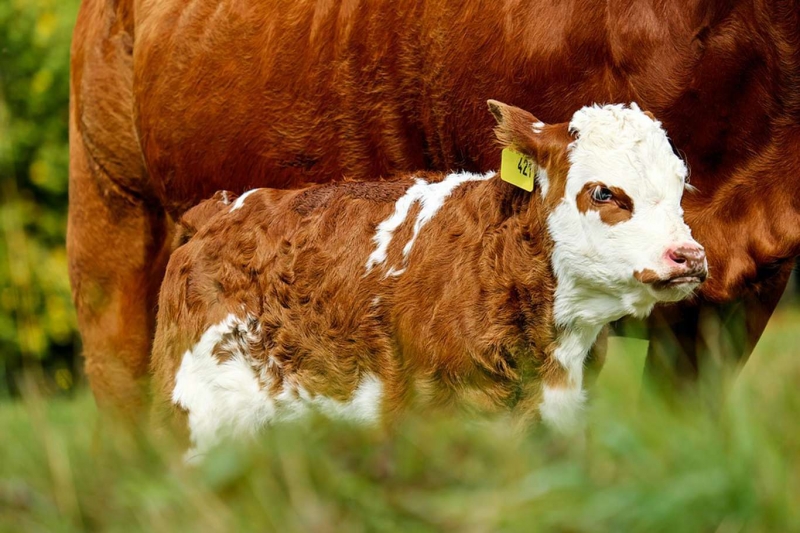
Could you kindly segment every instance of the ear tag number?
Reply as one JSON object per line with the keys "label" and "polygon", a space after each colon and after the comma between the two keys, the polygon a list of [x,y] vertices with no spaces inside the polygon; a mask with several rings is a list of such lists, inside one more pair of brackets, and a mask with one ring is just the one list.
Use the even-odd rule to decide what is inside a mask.
{"label": "ear tag number", "polygon": [[502,180],[525,190],[529,192],[533,191],[534,185],[535,164],[526,156],[509,148],[502,149],[502,159],[501,163],[500,176]]}

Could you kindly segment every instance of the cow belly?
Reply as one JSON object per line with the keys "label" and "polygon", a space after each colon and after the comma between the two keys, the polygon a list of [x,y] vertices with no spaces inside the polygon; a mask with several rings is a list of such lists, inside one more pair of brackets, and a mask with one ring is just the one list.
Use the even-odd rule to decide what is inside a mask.
{"label": "cow belly", "polygon": [[[398,63],[402,44],[395,38],[372,36],[369,43],[356,43],[348,34],[366,35],[370,17],[350,16],[345,5],[326,9],[311,2],[219,2],[215,0],[197,0],[188,7],[184,1],[152,2],[142,13],[135,53],[134,86],[139,136],[151,178],[165,206],[176,214],[223,188],[239,193],[254,187],[292,188],[303,183],[335,181],[345,172],[348,178],[375,179],[396,171],[427,167],[417,120],[406,108],[414,76]],[[376,4],[369,11],[395,13]]]}
{"label": "cow belly", "polygon": [[[188,5],[178,0],[150,1],[139,11],[134,62],[134,91],[138,133],[149,174],[166,208],[176,214],[222,188],[239,193],[254,187],[290,188],[303,183],[332,181],[343,177],[371,180],[390,174],[423,169],[485,171],[497,164],[497,153],[491,141],[491,118],[485,111],[485,99],[502,97],[517,104],[530,103],[542,120],[559,121],[567,118],[576,108],[597,98],[597,86],[612,89],[617,100],[630,100],[629,83],[606,72],[602,58],[565,72],[562,65],[570,62],[566,37],[576,46],[600,47],[599,36],[606,36],[604,12],[588,3],[583,10],[572,10],[541,0],[533,0],[522,8],[510,4],[484,11],[467,2],[442,3],[419,0],[380,0],[373,2],[317,2],[310,0],[280,0],[276,2],[197,0]],[[520,73],[510,66],[524,64],[537,74],[521,83]],[[547,28],[541,28],[540,20],[549,20]]]}
{"label": "cow belly", "polygon": [[[186,412],[193,448],[189,453],[189,458],[210,448],[224,436],[251,436],[271,423],[299,419],[313,412],[318,412],[331,418],[369,424],[378,422],[383,394],[383,382],[372,373],[365,372],[360,375],[357,387],[346,402],[312,393],[286,376],[281,384],[275,384],[266,367],[275,363],[269,359],[260,361],[253,358],[248,347],[254,333],[251,322],[231,315],[221,322],[208,328],[197,343],[184,353],[175,378],[172,401]],[[226,359],[221,361],[217,352],[221,348],[225,351]]]}

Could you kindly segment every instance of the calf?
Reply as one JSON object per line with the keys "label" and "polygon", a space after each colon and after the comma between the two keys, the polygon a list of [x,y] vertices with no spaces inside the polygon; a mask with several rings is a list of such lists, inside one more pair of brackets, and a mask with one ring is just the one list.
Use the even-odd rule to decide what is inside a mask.
{"label": "calf", "polygon": [[682,219],[680,203],[687,172],[684,163],[674,155],[661,124],[635,106],[583,107],[567,123],[547,125],[520,109],[490,100],[489,106],[497,121],[496,135],[509,154],[499,174],[418,174],[394,181],[333,183],[294,190],[256,189],[231,201],[225,192],[186,213],[182,242],[171,257],[161,292],[152,365],[160,404],[188,428],[194,448],[205,449],[225,433],[250,434],[271,422],[296,418],[312,410],[365,423],[390,418],[413,404],[472,406],[484,411],[510,410],[524,419],[541,418],[559,429],[574,425],[583,402],[582,367],[589,350],[604,324],[626,315],[646,316],[658,301],[677,301],[690,295],[706,276],[705,256]]}

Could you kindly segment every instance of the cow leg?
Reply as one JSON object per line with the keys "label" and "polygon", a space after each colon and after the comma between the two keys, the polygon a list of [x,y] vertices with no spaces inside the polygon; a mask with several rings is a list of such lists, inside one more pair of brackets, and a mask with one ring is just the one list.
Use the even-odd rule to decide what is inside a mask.
{"label": "cow leg", "polygon": [[786,261],[775,273],[756,285],[740,299],[721,305],[704,301],[694,304],[668,306],[656,309],[648,320],[650,344],[645,369],[646,380],[664,393],[694,384],[699,385],[707,400],[716,405],[725,397],[724,387],[747,360],[761,336],[785,289],[792,267],[792,261]]}
{"label": "cow leg", "polygon": [[132,421],[141,414],[144,403],[143,379],[147,374],[150,348],[154,328],[157,294],[168,256],[169,221],[160,207],[151,204],[122,189],[89,156],[73,123],[71,129],[69,203],[67,246],[70,279],[83,346],[86,372],[97,402],[102,410]]}

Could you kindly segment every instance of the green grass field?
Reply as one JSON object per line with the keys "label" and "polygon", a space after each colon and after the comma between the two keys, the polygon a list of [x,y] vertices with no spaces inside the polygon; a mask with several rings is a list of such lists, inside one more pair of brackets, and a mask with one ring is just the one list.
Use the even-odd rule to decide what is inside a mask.
{"label": "green grass field", "polygon": [[99,437],[94,430],[98,414],[86,390],[69,399],[47,399],[30,389],[21,402],[0,404],[0,529],[11,531],[429,531],[800,531],[800,357],[800,310],[785,310],[776,316],[721,412],[713,415],[690,397],[665,404],[644,398],[638,390],[644,342],[614,338],[609,364],[603,372],[588,413],[589,425],[585,441],[554,437],[540,427],[520,436],[506,420],[409,418],[392,436],[318,419],[271,429],[256,443],[224,444],[199,467],[183,466],[179,450],[163,439],[120,433]]}

